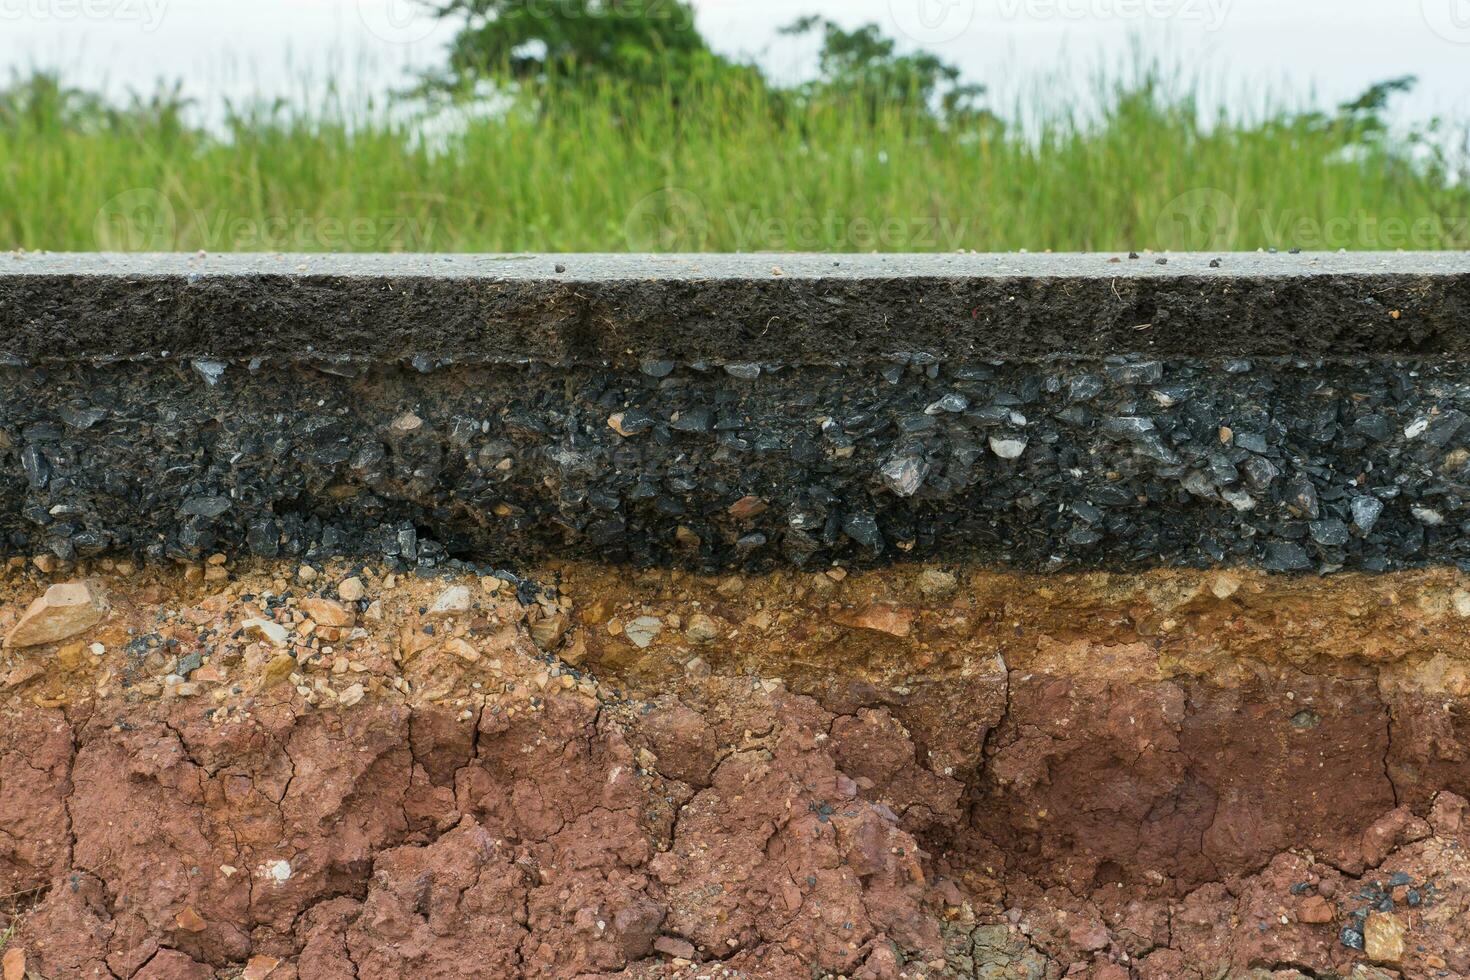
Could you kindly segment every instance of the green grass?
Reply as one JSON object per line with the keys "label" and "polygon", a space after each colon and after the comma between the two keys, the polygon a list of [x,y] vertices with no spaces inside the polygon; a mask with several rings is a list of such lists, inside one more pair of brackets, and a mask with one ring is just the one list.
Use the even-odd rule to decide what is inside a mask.
{"label": "green grass", "polygon": [[1464,154],[1386,134],[1372,116],[1279,110],[1202,121],[1193,97],[1147,74],[1100,87],[1100,108],[1085,115],[1033,106],[1011,107],[1026,128],[978,120],[946,127],[923,115],[832,100],[774,110],[767,92],[737,84],[707,85],[649,98],[606,86],[588,92],[525,92],[494,113],[426,118],[385,110],[307,112],[286,107],[239,114],[221,131],[187,127],[169,107],[121,113],[72,105],[64,97],[0,100],[0,247],[61,250],[111,249],[341,251],[815,250],[862,251],[1209,249],[1470,248],[1470,168]]}

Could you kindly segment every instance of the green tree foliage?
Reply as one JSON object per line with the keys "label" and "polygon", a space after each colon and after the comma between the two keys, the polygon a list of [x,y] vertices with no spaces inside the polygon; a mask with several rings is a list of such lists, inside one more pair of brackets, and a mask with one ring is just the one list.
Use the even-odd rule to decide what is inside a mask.
{"label": "green tree foliage", "polygon": [[873,23],[849,30],[821,17],[805,17],[781,31],[788,36],[820,35],[819,78],[788,90],[772,87],[754,66],[732,62],[713,52],[697,28],[693,11],[687,0],[428,0],[439,17],[459,20],[463,25],[451,44],[448,68],[428,80],[432,89],[466,92],[483,80],[513,80],[578,85],[611,83],[661,91],[677,102],[691,84],[739,80],[747,91],[764,91],[773,112],[818,99],[832,102],[857,101],[871,113],[899,107],[955,121],[978,116],[975,104],[984,89],[962,82],[959,68],[928,52],[905,53]]}
{"label": "green tree foliage", "polygon": [[441,86],[464,90],[484,78],[509,76],[522,80],[615,80],[644,85],[663,85],[690,77],[703,77],[731,65],[712,51],[695,26],[693,9],[683,0],[433,0],[437,16],[462,20],[464,25],[451,44],[447,73],[434,80]]}
{"label": "green tree foliage", "polygon": [[961,69],[928,52],[900,53],[895,40],[884,35],[878,25],[869,23],[850,31],[822,17],[808,16],[782,29],[781,33],[791,36],[821,35],[818,79],[802,87],[798,94],[808,97],[861,99],[875,111],[881,106],[902,106],[925,112],[936,112],[948,119],[966,118],[977,114],[976,102],[985,90],[982,86],[961,82]]}

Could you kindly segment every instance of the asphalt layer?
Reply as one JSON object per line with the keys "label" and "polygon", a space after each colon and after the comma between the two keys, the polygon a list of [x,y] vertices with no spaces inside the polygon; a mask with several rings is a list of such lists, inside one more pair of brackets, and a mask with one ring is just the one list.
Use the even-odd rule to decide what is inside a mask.
{"label": "asphalt layer", "polygon": [[1463,359],[1470,355],[1470,258],[1463,254],[1255,254],[1198,255],[686,256],[128,256],[29,254],[0,259],[0,361],[14,365],[88,363],[111,360],[273,359],[318,363],[512,364],[525,362],[634,368],[643,361],[849,366],[887,362],[895,355],[922,355],[946,361],[1020,360],[1136,354],[1158,358],[1246,357]]}
{"label": "asphalt layer", "polygon": [[923,353],[845,368],[646,360],[637,370],[550,365],[436,367],[221,359],[0,368],[0,551],[72,558],[114,551],[192,560],[218,551],[316,558],[359,553],[410,566],[566,557],[715,568],[939,558],[1034,570],[1242,564],[1283,572],[1372,571],[1470,560],[1470,364],[1436,359],[1354,362],[1118,357],[1027,363],[947,362]]}

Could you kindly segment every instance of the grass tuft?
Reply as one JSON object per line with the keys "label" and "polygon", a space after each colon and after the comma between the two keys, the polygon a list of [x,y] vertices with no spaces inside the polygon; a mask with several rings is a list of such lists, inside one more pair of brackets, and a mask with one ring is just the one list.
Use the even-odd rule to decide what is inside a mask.
{"label": "grass tuft", "polygon": [[949,125],[910,110],[836,98],[780,100],[756,83],[694,84],[652,96],[610,84],[521,90],[464,108],[350,110],[268,106],[236,111],[220,130],[190,126],[181,107],[166,101],[113,110],[55,85],[49,97],[0,95],[0,247],[61,250],[360,251],[869,251],[1206,249],[1445,249],[1470,247],[1470,164],[1445,133],[1391,133],[1373,113],[1281,111],[1203,118],[1193,91],[1148,70],[1100,86],[1096,110],[1017,106],[1025,127],[982,115]]}

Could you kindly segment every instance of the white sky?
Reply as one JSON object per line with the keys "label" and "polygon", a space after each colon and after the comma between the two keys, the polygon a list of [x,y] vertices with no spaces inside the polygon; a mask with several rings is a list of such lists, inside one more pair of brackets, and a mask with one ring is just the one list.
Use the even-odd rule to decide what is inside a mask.
{"label": "white sky", "polygon": [[[1414,119],[1443,114],[1464,120],[1470,113],[1470,0],[695,0],[700,26],[719,49],[754,56],[769,70],[787,77],[811,71],[811,49],[776,37],[777,28],[804,13],[820,13],[849,25],[873,20],[912,44],[929,46],[990,87],[1000,105],[1037,90],[1055,98],[1086,98],[1091,67],[1125,61],[1134,41],[1206,79],[1216,97],[1234,105],[1248,93],[1342,101],[1376,80],[1407,73],[1421,76],[1420,90],[1400,107]],[[414,0],[0,0],[0,72],[40,65],[61,67],[71,82],[120,90],[151,88],[156,78],[183,79],[187,91],[204,99],[314,95],[314,83],[331,74],[354,92],[375,92],[402,85],[411,67],[435,65],[452,27],[418,14]]]}

